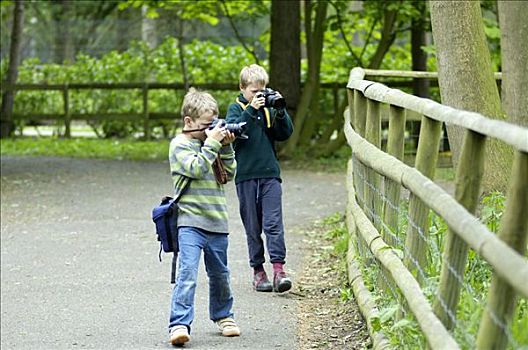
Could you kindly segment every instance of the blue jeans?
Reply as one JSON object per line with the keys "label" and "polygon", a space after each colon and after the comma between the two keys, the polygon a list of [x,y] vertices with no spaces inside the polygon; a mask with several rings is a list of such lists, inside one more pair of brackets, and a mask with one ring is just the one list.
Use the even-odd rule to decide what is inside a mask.
{"label": "blue jeans", "polygon": [[279,179],[275,178],[264,178],[262,179],[252,179],[241,182],[236,185],[237,193],[239,200],[239,211],[246,232],[250,267],[256,267],[265,263],[264,250],[264,243],[261,236],[263,231],[266,238],[266,243],[271,263],[285,263],[286,251],[282,213],[282,187]]}
{"label": "blue jeans", "polygon": [[232,310],[233,298],[230,287],[230,274],[227,264],[228,235],[209,232],[198,228],[190,227],[179,227],[178,231],[179,249],[177,278],[172,295],[169,329],[177,325],[186,325],[189,330],[194,318],[194,300],[197,281],[198,269],[201,253],[203,249],[205,266],[209,282],[209,311],[210,319],[214,321],[233,316]]}

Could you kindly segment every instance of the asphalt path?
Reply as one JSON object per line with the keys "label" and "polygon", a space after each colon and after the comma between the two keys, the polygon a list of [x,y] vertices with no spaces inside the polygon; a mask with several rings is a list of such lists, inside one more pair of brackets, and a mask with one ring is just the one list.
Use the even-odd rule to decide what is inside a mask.
{"label": "asphalt path", "polygon": [[[168,162],[142,162],[22,157],[1,157],[1,349],[169,349],[167,326],[172,286],[170,282],[170,256],[165,254],[163,262],[158,262],[158,248],[150,215],[152,207],[165,195],[172,194]],[[243,334],[237,338],[223,338],[209,318],[206,274],[202,262],[195,301],[196,313],[190,342],[184,347],[191,349],[298,349],[297,326],[297,305],[301,296],[295,291],[282,294],[253,292],[250,282],[252,275],[248,263],[245,235],[240,220],[234,183],[226,185],[230,219],[229,265],[235,302],[234,313]],[[283,205],[288,253],[286,267],[294,280],[301,273],[305,248],[303,230],[316,220],[345,209],[346,194],[344,174],[307,173],[295,171],[283,171]],[[265,268],[271,272],[269,262]]]}

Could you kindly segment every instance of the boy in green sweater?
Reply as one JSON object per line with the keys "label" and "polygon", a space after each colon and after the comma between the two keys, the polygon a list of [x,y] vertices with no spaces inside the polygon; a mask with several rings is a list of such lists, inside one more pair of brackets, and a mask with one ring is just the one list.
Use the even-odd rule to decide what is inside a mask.
{"label": "boy in green sweater", "polygon": [[[218,123],[212,130],[208,128],[218,113],[217,103],[210,94],[190,89],[184,99],[182,107],[183,126],[182,133],[174,138],[170,144],[169,156],[171,173],[176,191],[182,190],[178,187],[183,177],[190,178],[190,184],[178,202],[178,228],[179,260],[176,283],[173,290],[169,325],[170,341],[172,345],[182,345],[190,340],[190,331],[194,316],[194,301],[199,261],[202,251],[209,280],[209,311],[211,320],[216,323],[224,336],[240,336],[240,330],[233,319],[232,307],[233,301],[230,285],[230,274],[227,263],[228,233],[228,215],[223,183],[234,178],[236,167],[236,163],[232,146],[235,136]],[[221,162],[225,171],[225,177],[215,176],[212,165],[216,162]]]}
{"label": "boy in green sweater", "polygon": [[[252,64],[241,69],[239,85],[241,92],[234,103],[229,106],[226,118],[227,123],[246,122],[248,139],[237,138],[234,143],[237,165],[237,171],[235,180],[239,202],[240,215],[246,232],[250,265],[253,269],[253,286],[257,292],[285,292],[291,288],[292,283],[284,270],[286,251],[281,203],[282,193],[279,162],[276,157],[274,145],[275,141],[286,141],[293,132],[293,124],[283,104],[268,106],[262,91],[268,83],[268,75],[262,66]],[[263,230],[265,235],[267,248],[273,268],[273,283],[270,282],[264,269],[264,244],[261,236]],[[274,99],[284,101],[280,93],[275,92]]]}

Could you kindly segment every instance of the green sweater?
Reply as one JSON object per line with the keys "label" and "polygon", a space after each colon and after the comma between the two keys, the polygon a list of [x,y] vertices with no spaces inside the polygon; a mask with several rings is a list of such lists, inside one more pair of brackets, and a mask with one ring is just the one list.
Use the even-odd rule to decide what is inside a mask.
{"label": "green sweater", "polygon": [[[293,131],[293,124],[291,119],[286,110],[277,111],[272,108],[268,109],[271,118],[269,128],[267,121],[264,108],[257,110],[248,104],[248,102],[241,93],[238,98],[241,103],[236,102],[230,105],[226,117],[227,123],[232,123],[247,122],[247,129],[246,134],[250,137],[247,139],[236,139],[234,145],[237,167],[235,182],[239,183],[246,180],[262,178],[278,178],[280,181],[280,169],[278,161],[276,157],[274,145],[275,141],[284,141],[288,139]],[[245,108],[241,105],[248,106]]]}
{"label": "green sweater", "polygon": [[176,192],[182,175],[191,179],[189,186],[178,202],[178,227],[183,226],[195,227],[212,232],[223,233],[228,233],[228,215],[224,187],[216,181],[212,168],[212,164],[219,153],[227,173],[228,180],[232,180],[236,170],[236,162],[232,145],[222,147],[221,143],[211,138],[207,138],[204,143],[197,139],[190,139],[181,134],[171,140],[169,151],[169,160],[171,173]]}

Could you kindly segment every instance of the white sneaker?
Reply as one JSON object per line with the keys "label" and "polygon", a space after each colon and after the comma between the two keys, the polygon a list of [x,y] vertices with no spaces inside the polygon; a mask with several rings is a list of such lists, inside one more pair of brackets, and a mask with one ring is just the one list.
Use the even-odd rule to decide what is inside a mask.
{"label": "white sneaker", "polygon": [[239,328],[236,324],[233,318],[228,317],[220,320],[216,322],[220,331],[221,332],[223,336],[229,337],[240,336],[241,333]]}
{"label": "white sneaker", "polygon": [[190,336],[188,332],[188,328],[184,325],[177,325],[172,328],[170,332],[170,341],[172,345],[182,345],[190,340]]}

